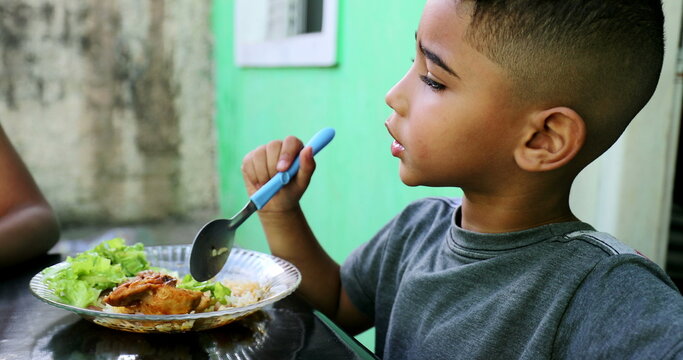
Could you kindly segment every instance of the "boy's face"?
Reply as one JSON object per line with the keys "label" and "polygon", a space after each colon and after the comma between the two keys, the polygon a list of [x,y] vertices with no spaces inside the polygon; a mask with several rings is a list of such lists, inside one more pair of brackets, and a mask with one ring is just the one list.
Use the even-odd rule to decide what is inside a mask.
{"label": "boy's face", "polygon": [[512,98],[512,84],[502,68],[474,49],[466,42],[464,37],[470,20],[468,4],[457,5],[455,0],[427,0],[416,36],[416,56],[413,64],[407,73],[386,95],[386,102],[395,111],[385,123],[395,141],[392,145],[392,154],[400,159],[400,178],[408,185],[457,186],[466,189],[491,190],[491,186],[504,179],[516,165],[513,156],[513,149],[520,139],[521,121],[521,104]]}

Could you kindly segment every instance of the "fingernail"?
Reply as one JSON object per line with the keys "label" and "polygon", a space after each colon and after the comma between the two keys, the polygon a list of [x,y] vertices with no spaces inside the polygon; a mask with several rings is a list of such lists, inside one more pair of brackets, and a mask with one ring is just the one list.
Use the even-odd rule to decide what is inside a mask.
{"label": "fingernail", "polygon": [[280,159],[276,166],[278,170],[279,169],[284,169],[287,165],[287,161],[283,159]]}

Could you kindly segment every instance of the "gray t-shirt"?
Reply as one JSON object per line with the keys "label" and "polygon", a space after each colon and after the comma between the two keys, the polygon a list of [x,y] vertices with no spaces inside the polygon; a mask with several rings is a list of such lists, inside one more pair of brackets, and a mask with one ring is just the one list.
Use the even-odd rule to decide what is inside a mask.
{"label": "gray t-shirt", "polygon": [[459,227],[459,199],[427,198],[413,203],[391,221],[371,240],[354,251],[342,267],[342,283],[356,307],[374,319],[376,330],[376,353],[386,359],[542,359],[546,358],[571,359],[660,359],[683,358],[683,298],[669,278],[658,266],[608,235],[596,232],[590,225],[580,222],[555,223],[513,233],[489,234],[470,232]]}

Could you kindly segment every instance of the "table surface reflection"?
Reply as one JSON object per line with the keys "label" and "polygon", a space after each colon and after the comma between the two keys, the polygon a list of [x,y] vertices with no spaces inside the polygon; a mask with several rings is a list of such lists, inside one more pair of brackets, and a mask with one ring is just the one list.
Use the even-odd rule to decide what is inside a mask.
{"label": "table surface reflection", "polygon": [[211,330],[178,334],[140,334],[113,330],[91,323],[70,312],[48,305],[32,295],[28,285],[31,277],[44,268],[63,260],[60,255],[47,255],[21,266],[2,270],[0,286],[0,359],[6,360],[43,359],[326,359],[375,359],[374,355],[354,339],[346,334],[309,306],[295,294],[266,307],[242,320]]}

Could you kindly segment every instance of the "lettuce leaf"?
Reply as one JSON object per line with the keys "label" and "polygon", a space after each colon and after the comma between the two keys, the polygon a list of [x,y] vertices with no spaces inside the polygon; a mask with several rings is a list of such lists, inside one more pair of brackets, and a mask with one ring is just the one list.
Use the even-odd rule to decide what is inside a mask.
{"label": "lettuce leaf", "polygon": [[140,271],[148,269],[149,265],[144,252],[144,246],[141,242],[130,246],[125,246],[125,241],[121,238],[115,238],[108,241],[106,241],[96,246],[93,251],[111,260],[113,264],[120,264],[127,276],[134,276]]}
{"label": "lettuce leaf", "polygon": [[200,282],[196,280],[189,274],[188,274],[183,277],[181,281],[177,283],[176,287],[191,290],[199,291],[203,292],[210,291],[212,297],[223,304],[227,304],[227,299],[225,298],[231,294],[230,289],[219,282],[209,281],[211,280]]}
{"label": "lettuce leaf", "polygon": [[115,238],[97,245],[95,249],[83,252],[74,257],[67,257],[66,266],[58,268],[47,268],[43,272],[47,286],[65,303],[80,307],[86,307],[96,302],[102,290],[113,288],[128,278],[149,267],[144,252],[143,244],[139,243],[131,246],[126,246],[124,240],[120,238]]}

